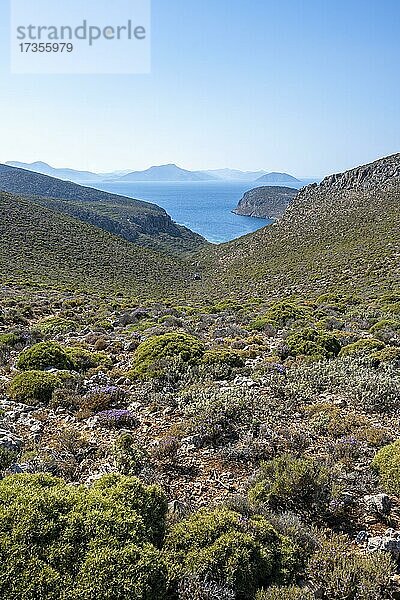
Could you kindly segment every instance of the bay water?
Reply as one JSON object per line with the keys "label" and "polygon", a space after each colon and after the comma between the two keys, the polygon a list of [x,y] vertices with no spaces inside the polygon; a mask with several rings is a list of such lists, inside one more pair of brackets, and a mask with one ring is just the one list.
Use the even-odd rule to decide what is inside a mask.
{"label": "bay water", "polygon": [[[220,181],[201,182],[112,182],[96,183],[93,187],[109,192],[154,203],[165,209],[176,223],[183,225],[200,234],[209,241],[215,243],[222,243],[250,233],[271,223],[271,220],[236,215],[232,212],[245,192],[260,185],[254,182]],[[298,183],[289,183],[289,187],[303,187],[307,182],[303,181]]]}

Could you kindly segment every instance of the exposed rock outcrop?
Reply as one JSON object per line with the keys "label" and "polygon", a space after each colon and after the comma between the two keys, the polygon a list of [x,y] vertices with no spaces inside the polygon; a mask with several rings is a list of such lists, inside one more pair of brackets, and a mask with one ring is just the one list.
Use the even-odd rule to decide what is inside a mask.
{"label": "exposed rock outcrop", "polygon": [[400,182],[400,152],[365,165],[360,166],[342,173],[332,175],[327,177],[319,184],[313,184],[307,187],[310,189],[318,188],[325,189],[331,189],[336,191],[349,190],[367,190],[390,183],[395,181]]}
{"label": "exposed rock outcrop", "polygon": [[246,192],[236,208],[232,212],[239,215],[271,219],[276,219],[281,217],[288,206],[298,193],[297,189],[279,186],[261,186]]}

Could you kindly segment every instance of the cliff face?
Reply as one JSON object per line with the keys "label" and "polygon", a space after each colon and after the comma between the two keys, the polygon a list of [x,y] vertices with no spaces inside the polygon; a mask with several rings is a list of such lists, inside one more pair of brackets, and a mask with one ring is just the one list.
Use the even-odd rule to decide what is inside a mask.
{"label": "cliff face", "polygon": [[301,189],[294,201],[287,209],[280,224],[283,228],[288,229],[302,227],[303,234],[309,228],[318,230],[322,224],[331,221],[331,229],[336,229],[335,223],[358,210],[361,214],[370,210],[375,214],[379,213],[379,201],[373,199],[386,193],[388,201],[397,202],[400,189],[400,153],[357,167],[345,172],[328,176],[319,184],[312,184]]}
{"label": "cliff face", "polygon": [[245,193],[243,197],[239,202],[237,207],[232,212],[239,215],[270,219],[277,219],[281,217],[288,206],[298,193],[297,189],[279,186],[262,186],[251,190]]}
{"label": "cliff face", "polygon": [[343,173],[334,174],[325,178],[319,185],[314,184],[308,188],[319,188],[322,190],[333,190],[337,191],[346,190],[365,190],[374,188],[378,186],[382,188],[385,185],[396,181],[400,183],[400,152],[365,165],[360,166]]}

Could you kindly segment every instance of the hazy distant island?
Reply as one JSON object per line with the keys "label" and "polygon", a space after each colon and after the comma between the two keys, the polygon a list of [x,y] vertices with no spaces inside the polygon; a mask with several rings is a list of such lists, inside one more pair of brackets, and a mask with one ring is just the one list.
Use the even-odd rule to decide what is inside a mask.
{"label": "hazy distant island", "polygon": [[253,189],[245,193],[235,209],[232,212],[238,215],[262,218],[277,219],[281,217],[288,206],[298,193],[298,190],[293,188],[280,186],[261,186]]}
{"label": "hazy distant island", "polygon": [[191,171],[183,169],[174,164],[166,164],[168,165],[155,166],[143,171],[137,171],[131,172],[119,178],[117,180],[123,182],[140,181],[167,182],[178,181],[209,181],[219,179],[216,177],[207,173],[199,171]]}
{"label": "hazy distant island", "polygon": [[267,183],[285,183],[294,182],[298,183],[300,180],[287,173],[272,172],[261,176],[255,181],[262,183],[262,182]]}

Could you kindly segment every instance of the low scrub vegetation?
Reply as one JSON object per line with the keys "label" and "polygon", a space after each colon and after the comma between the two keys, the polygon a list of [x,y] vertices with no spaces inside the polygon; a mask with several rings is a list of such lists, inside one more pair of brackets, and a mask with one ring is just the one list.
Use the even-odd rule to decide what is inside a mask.
{"label": "low scrub vegetation", "polygon": [[390,551],[370,552],[367,545],[390,529],[400,530],[400,457],[398,301],[396,294],[365,299],[336,292],[312,298],[254,298],[244,301],[204,299],[203,304],[153,300],[144,303],[124,294],[94,296],[73,290],[45,291],[24,287],[6,288],[0,302],[0,596],[6,600],[248,600],[389,600],[397,594],[396,564]]}

